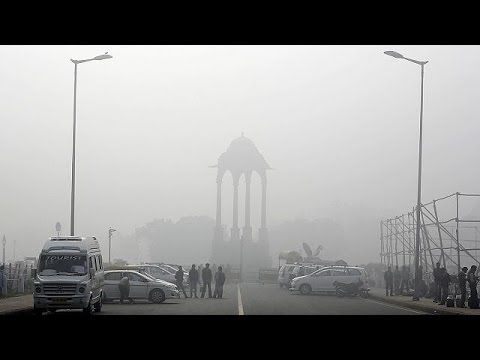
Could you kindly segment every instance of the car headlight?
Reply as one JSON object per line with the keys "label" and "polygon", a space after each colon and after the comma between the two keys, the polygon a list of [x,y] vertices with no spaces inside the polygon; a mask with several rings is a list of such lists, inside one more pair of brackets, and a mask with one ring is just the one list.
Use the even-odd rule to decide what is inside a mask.
{"label": "car headlight", "polygon": [[41,287],[40,286],[36,286],[35,289],[36,293],[41,293]]}
{"label": "car headlight", "polygon": [[79,292],[82,293],[86,292],[85,291],[85,286],[84,288],[83,286],[79,288]]}

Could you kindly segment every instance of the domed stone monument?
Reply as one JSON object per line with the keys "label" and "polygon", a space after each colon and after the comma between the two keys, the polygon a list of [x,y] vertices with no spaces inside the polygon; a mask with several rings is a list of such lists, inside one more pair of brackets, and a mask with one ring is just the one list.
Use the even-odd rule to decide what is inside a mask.
{"label": "domed stone monument", "polygon": [[[225,152],[221,154],[216,165],[210,166],[218,168],[217,177],[217,199],[216,222],[212,247],[212,262],[221,263],[239,264],[240,260],[241,239],[238,221],[238,194],[239,180],[242,174],[245,178],[245,222],[242,233],[244,252],[243,252],[245,268],[251,270],[257,269],[261,267],[270,267],[272,262],[269,254],[268,233],[266,222],[266,191],[267,181],[266,172],[271,168],[253,142],[253,141],[243,135],[233,140]],[[224,239],[224,234],[222,226],[221,213],[222,180],[226,171],[230,171],[233,179],[233,225],[230,231],[230,239]],[[261,178],[262,192],[261,215],[261,225],[257,242],[253,242],[252,229],[250,222],[250,189],[252,172],[257,172]]]}

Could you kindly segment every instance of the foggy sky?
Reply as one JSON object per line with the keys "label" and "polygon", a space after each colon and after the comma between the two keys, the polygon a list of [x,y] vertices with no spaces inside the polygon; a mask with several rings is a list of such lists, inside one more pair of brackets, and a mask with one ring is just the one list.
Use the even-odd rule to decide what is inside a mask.
{"label": "foggy sky", "polygon": [[[0,50],[0,234],[7,237],[7,259],[13,256],[12,243],[16,239],[16,257],[37,256],[44,241],[54,233],[55,222],[61,221],[64,235],[69,233],[73,104],[73,65],[69,59],[83,59],[109,52],[114,59],[78,64],[77,126],[76,234],[98,236],[104,250],[109,226],[116,228],[119,234],[127,234],[155,218],[178,219],[183,216],[206,215],[215,218],[216,200],[216,170],[208,167],[215,164],[232,140],[246,133],[273,168],[268,174],[267,203],[267,226],[287,219],[327,217],[338,218],[345,213],[362,218],[363,226],[378,230],[377,218],[405,213],[416,204],[420,97],[420,66],[384,55],[384,50],[395,50],[410,58],[430,61],[425,67],[423,174],[422,198],[424,202],[458,191],[480,193],[478,160],[480,127],[478,94],[480,46],[407,46],[403,45],[349,46],[133,46],[113,45],[77,46],[2,46]],[[251,221],[256,237],[260,223],[261,180],[255,175],[252,180]],[[222,221],[229,229],[232,224],[232,179],[226,174],[223,184]],[[346,239],[360,247],[367,242],[375,249],[379,240],[377,235],[374,239]],[[239,226],[243,226],[244,188],[240,187]],[[359,255],[358,261],[378,260],[378,252]]]}

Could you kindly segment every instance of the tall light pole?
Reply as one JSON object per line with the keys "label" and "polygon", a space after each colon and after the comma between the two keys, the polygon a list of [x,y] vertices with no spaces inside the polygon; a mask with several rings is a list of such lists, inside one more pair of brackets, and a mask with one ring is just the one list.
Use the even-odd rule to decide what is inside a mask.
{"label": "tall light pole", "polygon": [[109,264],[111,264],[111,240],[113,232],[114,232],[117,230],[110,227],[109,230]]}
{"label": "tall light pole", "polygon": [[240,281],[242,284],[243,280],[243,262],[244,244],[244,239],[243,234],[240,239]]}
{"label": "tall light pole", "polygon": [[107,53],[95,57],[90,59],[80,60],[70,60],[75,64],[74,75],[74,97],[73,120],[73,140],[72,163],[72,176],[71,199],[71,218],[70,235],[74,237],[74,206],[75,198],[74,200],[75,192],[75,168],[76,130],[76,104],[77,82],[77,66],[78,64],[94,60],[102,60],[111,58],[113,57]]}
{"label": "tall light pole", "polygon": [[384,51],[385,54],[393,57],[406,60],[412,62],[421,66],[421,104],[420,113],[419,148],[418,180],[417,204],[416,211],[416,224],[415,251],[415,257],[414,261],[415,265],[415,275],[414,290],[413,301],[419,301],[419,284],[421,275],[419,271],[420,243],[420,228],[421,220],[420,222],[421,199],[421,176],[422,154],[422,143],[423,121],[423,104],[424,82],[424,67],[429,61],[419,61],[404,57],[404,56],[394,51]]}
{"label": "tall light pole", "polygon": [[2,262],[5,267],[5,252],[6,242],[6,238],[4,234],[3,236],[3,241],[2,239],[3,247],[3,256],[2,260],[3,258]]}

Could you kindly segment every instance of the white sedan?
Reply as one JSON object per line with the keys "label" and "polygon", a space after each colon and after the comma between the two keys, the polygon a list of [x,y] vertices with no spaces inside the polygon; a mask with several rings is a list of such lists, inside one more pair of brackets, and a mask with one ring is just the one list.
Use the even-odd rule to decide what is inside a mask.
{"label": "white sedan", "polygon": [[110,270],[104,272],[103,302],[107,302],[113,300],[120,299],[119,282],[124,276],[128,276],[130,286],[129,297],[133,299],[145,299],[155,303],[163,303],[166,299],[173,298],[178,298],[179,294],[177,286],[171,283],[157,279],[133,270]]}

